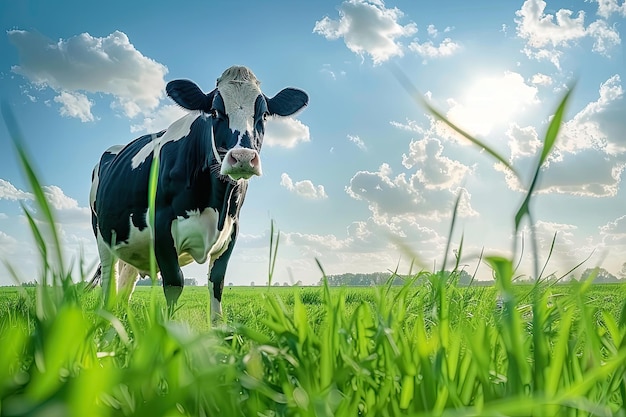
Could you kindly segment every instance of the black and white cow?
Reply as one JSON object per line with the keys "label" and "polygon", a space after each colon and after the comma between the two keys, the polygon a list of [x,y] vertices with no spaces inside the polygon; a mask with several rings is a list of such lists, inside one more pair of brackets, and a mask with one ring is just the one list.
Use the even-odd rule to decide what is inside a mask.
{"label": "black and white cow", "polygon": [[[269,115],[290,116],[308,104],[308,94],[298,89],[286,88],[271,98],[264,95],[254,74],[246,67],[232,66],[221,75],[214,90],[206,94],[193,82],[186,80],[169,81],[166,92],[178,104],[191,112],[170,125],[168,129],[155,134],[142,136],[125,146],[113,146],[105,152],[94,169],[90,197],[93,230],[96,236],[101,263],[94,277],[95,282],[101,279],[105,297],[112,293],[126,300],[130,297],[139,274],[144,276],[150,273],[150,244],[153,239],[157,267],[161,274],[166,299],[171,311],[182,291],[184,280],[180,267],[194,261],[201,263],[209,261],[209,288],[212,294],[211,313],[213,321],[221,315],[221,300],[226,267],[237,237],[239,212],[245,197],[248,179],[262,173],[259,152],[263,141],[265,120]],[[154,229],[149,225],[149,179],[155,153],[159,163],[154,214]],[[119,259],[117,269],[114,264],[115,258]]]}

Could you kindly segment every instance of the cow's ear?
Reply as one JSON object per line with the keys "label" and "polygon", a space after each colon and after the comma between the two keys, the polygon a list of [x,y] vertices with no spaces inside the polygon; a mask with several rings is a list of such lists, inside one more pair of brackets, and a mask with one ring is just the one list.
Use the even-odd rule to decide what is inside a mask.
{"label": "cow's ear", "polygon": [[278,93],[272,98],[266,98],[268,106],[268,110],[271,115],[289,116],[300,110],[308,104],[309,97],[308,97],[307,93],[301,90],[293,88],[285,88]]}
{"label": "cow's ear", "polygon": [[173,80],[168,83],[166,87],[167,95],[173,99],[179,105],[189,110],[201,110],[206,112],[210,111],[215,90],[207,94],[206,94],[193,82],[189,80]]}

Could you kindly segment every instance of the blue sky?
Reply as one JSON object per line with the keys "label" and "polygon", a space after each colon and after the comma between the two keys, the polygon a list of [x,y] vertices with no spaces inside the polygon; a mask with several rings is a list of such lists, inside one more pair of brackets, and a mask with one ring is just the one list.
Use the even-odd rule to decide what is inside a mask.
{"label": "blue sky", "polygon": [[[267,282],[270,220],[282,231],[275,278],[280,282],[316,283],[321,275],[314,262],[317,257],[328,274],[393,270],[407,272],[411,256],[394,245],[399,240],[417,254],[426,268],[441,264],[456,194],[463,194],[453,246],[464,236],[464,264],[473,273],[480,251],[511,256],[513,216],[523,197],[523,185],[485,154],[435,120],[413,101],[390,72],[391,65],[400,68],[426,97],[449,118],[499,151],[527,180],[547,125],[560,98],[573,80],[578,80],[555,153],[548,159],[534,206],[541,255],[544,259],[556,232],[556,247],[546,272],[564,273],[591,254],[587,267],[600,265],[617,275],[626,259],[626,194],[621,183],[626,162],[626,119],[624,46],[626,6],[623,0],[575,1],[459,1],[433,2],[362,0],[246,2],[187,1],[184,8],[146,1],[93,3],[7,0],[0,3],[0,97],[14,109],[56,215],[68,259],[82,253],[88,265],[97,258],[88,203],[91,171],[103,150],[112,145],[126,143],[144,133],[161,130],[184,113],[163,95],[167,81],[187,77],[209,92],[224,69],[232,65],[246,65],[254,71],[268,96],[289,85],[306,90],[311,98],[307,108],[293,118],[269,121],[262,153],[264,176],[252,179],[241,215],[240,235],[225,281],[243,285]],[[32,197],[19,171],[8,133],[3,125],[0,138],[0,257],[14,264],[26,281],[34,278],[40,265],[19,203],[32,206]],[[185,267],[185,274],[206,283],[206,264]],[[528,250],[519,273],[531,274]],[[491,278],[490,270],[482,264],[478,276]],[[0,266],[0,284],[12,283]]]}

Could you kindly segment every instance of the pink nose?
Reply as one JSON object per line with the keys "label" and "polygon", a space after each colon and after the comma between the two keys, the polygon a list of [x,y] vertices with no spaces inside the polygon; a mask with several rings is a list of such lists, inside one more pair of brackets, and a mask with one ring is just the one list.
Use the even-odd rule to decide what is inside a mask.
{"label": "pink nose", "polygon": [[243,149],[233,149],[229,154],[229,164],[234,167],[254,167],[258,166],[259,162],[258,153],[254,150],[242,148]]}

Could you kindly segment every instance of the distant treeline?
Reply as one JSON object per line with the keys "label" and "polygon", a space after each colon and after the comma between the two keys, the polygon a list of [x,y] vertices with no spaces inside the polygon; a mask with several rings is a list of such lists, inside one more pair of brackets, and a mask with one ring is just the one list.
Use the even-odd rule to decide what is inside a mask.
{"label": "distant treeline", "polygon": [[[136,285],[139,286],[151,286],[152,284],[152,279],[148,277],[149,278],[144,278],[137,281]],[[184,286],[197,286],[198,284],[197,280],[194,278],[184,278]],[[162,286],[162,280],[159,278],[156,282],[157,287],[158,286]]]}
{"label": "distant treeline", "polygon": [[[373,273],[347,273],[335,275],[327,275],[328,286],[371,286],[386,285],[392,278],[392,285],[397,286],[404,285],[408,279],[414,279],[414,276],[409,277],[400,275],[394,275],[388,272],[377,272]],[[458,285],[463,286],[469,285],[472,281],[472,276],[464,270],[455,272],[451,275]],[[426,274],[415,279],[414,285],[422,285],[428,279]],[[488,281],[475,281],[474,285],[489,285],[493,283]],[[323,285],[323,277],[318,283],[318,285]],[[451,274],[449,271],[447,274]]]}
{"label": "distant treeline", "polygon": [[[377,272],[375,273],[348,273],[326,276],[329,286],[374,286],[387,284],[392,277],[392,274],[388,272]],[[594,283],[620,283],[625,281],[626,277],[626,267],[624,267],[621,279],[602,268],[588,268],[584,270],[580,276],[579,280],[584,281],[595,273]],[[486,280],[482,279],[472,279],[472,275],[464,270],[453,272],[445,272],[460,286],[486,286],[493,285],[493,279]],[[563,278],[555,275],[552,275],[541,279],[547,282],[560,282],[565,283],[577,279],[572,275]],[[393,276],[392,285],[404,285],[409,278],[414,278],[398,275]],[[422,284],[429,278],[425,275],[416,279],[414,285],[420,285]],[[515,283],[522,284],[532,283],[532,279],[525,279],[522,278],[515,280]],[[318,283],[318,285],[323,285],[323,277]]]}

